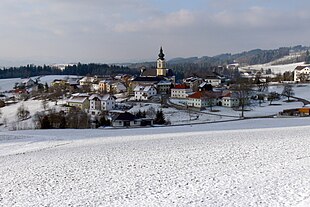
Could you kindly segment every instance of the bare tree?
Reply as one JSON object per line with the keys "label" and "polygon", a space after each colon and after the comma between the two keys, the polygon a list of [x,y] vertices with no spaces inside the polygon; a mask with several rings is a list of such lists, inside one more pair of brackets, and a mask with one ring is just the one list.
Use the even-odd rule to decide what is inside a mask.
{"label": "bare tree", "polygon": [[27,119],[29,117],[30,113],[28,109],[23,105],[25,104],[21,104],[21,105],[22,106],[18,107],[16,115],[18,119],[19,120],[21,121]]}
{"label": "bare tree", "polygon": [[90,124],[89,125],[90,119],[87,114],[87,113],[78,108],[72,107],[69,112],[67,116],[67,123],[69,128],[89,128]]}
{"label": "bare tree", "polygon": [[278,100],[279,98],[279,94],[275,92],[272,92],[268,94],[268,99],[270,103],[268,104],[271,105],[273,104],[271,103],[275,100]]}
{"label": "bare tree", "polygon": [[285,84],[281,95],[284,96],[285,96],[289,99],[286,101],[290,101],[290,97],[291,97],[295,94],[293,88],[294,87],[290,84]]}
{"label": "bare tree", "polygon": [[45,112],[48,108],[48,101],[45,99],[44,98],[41,102],[42,107],[44,110]]}
{"label": "bare tree", "polygon": [[310,75],[305,73],[302,73],[298,75],[298,79],[299,78],[301,83],[304,83],[308,81],[310,77]]}
{"label": "bare tree", "polygon": [[242,119],[244,117],[244,113],[246,106],[250,105],[250,100],[252,89],[252,84],[249,80],[245,79],[240,79],[232,86],[232,90],[233,92],[236,96],[239,102],[239,108],[241,108],[241,115]]}

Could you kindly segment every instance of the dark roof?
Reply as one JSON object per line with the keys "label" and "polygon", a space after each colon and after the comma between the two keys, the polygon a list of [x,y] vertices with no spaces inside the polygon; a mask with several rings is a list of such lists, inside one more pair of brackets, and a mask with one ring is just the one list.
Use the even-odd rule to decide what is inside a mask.
{"label": "dark roof", "polygon": [[136,119],[136,116],[128,112],[124,112],[126,113],[121,113],[116,115],[113,119],[115,121],[132,121]]}
{"label": "dark roof", "polygon": [[223,77],[222,75],[216,72],[210,72],[206,74],[205,77],[206,79],[210,78],[208,79],[219,79]]}
{"label": "dark roof", "polygon": [[158,82],[164,79],[161,77],[137,77],[132,80],[132,81],[147,82]]}
{"label": "dark roof", "polygon": [[301,70],[307,67],[310,67],[308,66],[298,66],[294,69],[297,70]]}
{"label": "dark roof", "polygon": [[[157,76],[157,70],[155,69],[150,68],[146,69],[147,68],[141,68],[141,71],[140,76],[143,77],[153,77]],[[166,76],[169,77],[174,76],[174,74],[172,70],[173,69],[166,69]]]}
{"label": "dark roof", "polygon": [[142,69],[141,70],[141,75],[139,76],[146,77],[151,77],[149,76],[153,77],[157,76],[157,72],[156,69],[152,69],[148,68],[149,69],[144,68]]}

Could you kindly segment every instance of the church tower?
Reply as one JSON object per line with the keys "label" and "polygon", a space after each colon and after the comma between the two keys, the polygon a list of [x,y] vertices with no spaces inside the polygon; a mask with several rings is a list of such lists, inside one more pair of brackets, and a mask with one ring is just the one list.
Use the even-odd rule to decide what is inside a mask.
{"label": "church tower", "polygon": [[166,62],[164,56],[166,55],[164,55],[162,47],[160,48],[160,52],[158,56],[157,63],[157,76],[166,76],[167,74],[166,66]]}

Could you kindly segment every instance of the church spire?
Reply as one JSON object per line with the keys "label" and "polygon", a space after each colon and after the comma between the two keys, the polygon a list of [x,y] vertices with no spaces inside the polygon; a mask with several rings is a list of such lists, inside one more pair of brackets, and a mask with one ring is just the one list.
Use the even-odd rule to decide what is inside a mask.
{"label": "church spire", "polygon": [[159,58],[158,59],[162,60],[166,59],[163,57],[166,55],[164,55],[162,47],[160,47],[160,52],[158,56]]}

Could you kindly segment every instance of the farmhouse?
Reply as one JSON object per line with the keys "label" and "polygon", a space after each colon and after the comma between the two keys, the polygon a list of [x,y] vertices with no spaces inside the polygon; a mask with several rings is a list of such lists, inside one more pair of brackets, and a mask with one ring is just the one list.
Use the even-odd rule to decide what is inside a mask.
{"label": "farmhouse", "polygon": [[89,97],[90,106],[89,107],[89,112],[93,115],[97,115],[101,113],[103,111],[109,111],[115,108],[115,101],[117,99],[113,96],[109,94],[105,94],[104,96],[101,96],[97,94],[94,94]]}
{"label": "farmhouse", "polygon": [[68,105],[72,107],[80,108],[81,110],[85,110],[84,111],[89,109],[89,101],[88,99],[89,95],[87,94],[73,94],[73,95],[67,102]]}
{"label": "farmhouse", "polygon": [[221,105],[221,92],[216,92],[202,91],[198,91],[193,94],[189,96],[188,95],[188,100],[187,104],[190,108],[191,107],[202,109],[206,107],[211,107],[217,105]]}
{"label": "farmhouse", "polygon": [[309,80],[310,78],[310,66],[297,66],[294,70],[294,81],[297,82],[304,82]]}
{"label": "farmhouse", "polygon": [[151,97],[156,95],[157,93],[157,92],[156,88],[152,85],[148,86],[136,86],[134,90],[134,97],[136,101],[145,101],[150,99],[148,98],[152,98]]}
{"label": "farmhouse", "polygon": [[193,91],[190,87],[184,84],[178,84],[173,88],[171,90],[171,97],[174,98],[187,98]]}

